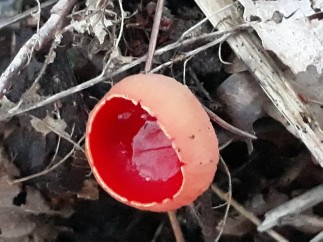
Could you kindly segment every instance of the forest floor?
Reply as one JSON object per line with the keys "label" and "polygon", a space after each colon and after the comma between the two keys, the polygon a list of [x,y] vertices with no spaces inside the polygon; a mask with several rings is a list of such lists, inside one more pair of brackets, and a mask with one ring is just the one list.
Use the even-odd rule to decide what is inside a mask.
{"label": "forest floor", "polygon": [[[166,214],[140,211],[117,202],[100,188],[93,177],[84,152],[84,135],[89,112],[112,86],[125,77],[143,71],[154,20],[156,0],[123,0],[102,0],[98,1],[67,1],[66,13],[60,8],[56,13],[59,19],[55,31],[41,35],[25,49],[25,60],[11,70],[3,96],[0,78],[0,188],[0,241],[129,241],[133,242],[158,241],[175,241],[174,232]],[[214,43],[215,38],[222,38],[224,34],[212,35],[216,31],[208,21],[195,25],[206,17],[193,0],[166,0],[157,41],[157,52],[152,66],[153,71],[172,77],[188,86],[201,103],[221,118],[244,132],[240,133],[225,125],[219,126],[219,120],[213,123],[220,145],[222,158],[212,186],[190,206],[180,208],[176,213],[186,242],[213,241],[285,241],[309,241],[323,230],[323,198],[304,208],[299,204],[300,211],[278,217],[271,227],[274,231],[259,232],[257,228],[263,221],[267,212],[287,203],[305,192],[312,196],[311,190],[323,182],[323,171],[304,144],[268,113],[264,107],[269,100],[247,69],[237,59],[227,43],[222,40]],[[51,9],[57,1],[7,1],[0,1],[0,74],[5,71],[24,44],[36,33],[40,33],[52,15]],[[34,13],[27,12],[34,7]]]}

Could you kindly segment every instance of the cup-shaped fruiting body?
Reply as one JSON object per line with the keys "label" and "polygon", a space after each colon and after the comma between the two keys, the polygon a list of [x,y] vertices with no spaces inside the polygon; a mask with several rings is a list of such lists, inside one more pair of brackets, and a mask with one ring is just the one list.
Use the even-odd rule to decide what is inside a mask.
{"label": "cup-shaped fruiting body", "polygon": [[152,74],[139,74],[127,77],[112,87],[108,93],[103,97],[91,112],[88,120],[86,134],[86,154],[94,175],[99,184],[114,198],[128,205],[141,209],[155,211],[169,211],[191,203],[208,188],[213,179],[219,158],[218,143],[214,130],[206,113],[199,102],[187,87],[173,79],[162,75]]}

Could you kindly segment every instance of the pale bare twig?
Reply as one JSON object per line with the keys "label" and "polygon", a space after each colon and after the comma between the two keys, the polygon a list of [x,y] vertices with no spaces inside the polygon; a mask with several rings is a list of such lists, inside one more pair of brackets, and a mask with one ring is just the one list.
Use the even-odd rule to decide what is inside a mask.
{"label": "pale bare twig", "polygon": [[306,101],[311,103],[316,104],[320,106],[323,106],[323,102],[318,100],[306,98]]}
{"label": "pale bare twig", "polygon": [[[186,38],[190,36],[188,34],[192,32],[194,30],[200,26],[204,23],[210,20],[206,17],[204,18],[200,21],[191,27],[182,34],[178,41],[181,41]],[[230,5],[228,5],[217,11],[212,14],[215,15],[216,15],[221,12],[225,10],[226,10],[231,7],[231,3]]]}
{"label": "pale bare twig", "polygon": [[257,139],[257,137],[245,131],[239,129],[233,126],[222,119],[217,115],[209,109],[208,108],[204,106],[204,108],[212,121],[213,121],[223,128],[237,135],[248,138],[253,139]]}
{"label": "pale bare twig", "polygon": [[208,18],[204,17],[206,18],[204,18],[196,24],[191,27],[183,33],[179,39],[179,41],[180,41],[188,37],[189,37],[189,33],[190,33],[194,30],[200,26],[204,23],[208,21]]}
{"label": "pale bare twig", "polygon": [[222,59],[222,43],[220,43],[218,51],[218,56],[221,63],[227,65],[232,65],[232,63],[225,61]]}
{"label": "pale bare twig", "polygon": [[210,102],[214,102],[214,101],[207,90],[205,89],[203,85],[199,80],[195,72],[190,68],[189,67],[189,72],[192,78],[196,85],[199,89],[204,95],[208,100]]}
{"label": "pale bare twig", "polygon": [[115,44],[115,48],[119,48],[118,47],[122,38],[124,28],[124,24],[125,14],[122,3],[122,0],[118,0],[120,10],[121,14],[121,21],[120,28],[119,32],[118,37]]}
{"label": "pale bare twig", "polygon": [[15,184],[27,181],[41,176],[45,175],[54,170],[62,164],[73,154],[74,150],[74,148],[72,148],[72,150],[62,159],[57,163],[51,167],[40,172],[32,175],[17,179],[14,180],[9,182],[11,184]]}
{"label": "pale bare twig", "polygon": [[183,68],[183,83],[186,87],[186,69],[187,63],[195,56],[193,55],[191,56],[184,61]]}
{"label": "pale bare twig", "polygon": [[118,0],[120,10],[121,14],[121,24],[119,33],[117,38],[114,44],[114,47],[112,48],[112,52],[109,59],[105,64],[102,71],[98,77],[101,79],[103,79],[106,74],[107,71],[110,65],[112,60],[113,60],[114,55],[119,52],[119,50],[118,48],[123,35],[124,23],[125,14],[123,9],[122,0]]}
{"label": "pale bare twig", "polygon": [[310,240],[310,242],[322,242],[323,240],[323,231],[319,233],[318,233],[315,237]]}
{"label": "pale bare twig", "polygon": [[12,111],[17,110],[21,107],[22,103],[24,103],[29,96],[37,92],[37,85],[38,83],[45,73],[46,70],[48,66],[52,61],[53,56],[54,52],[54,49],[57,47],[58,43],[57,41],[53,41],[51,45],[50,49],[47,55],[44,63],[40,71],[31,87],[24,93],[21,99],[17,105],[12,110]]}
{"label": "pale bare twig", "polygon": [[[145,68],[145,73],[146,73],[150,72],[152,65],[155,49],[159,31],[160,23],[162,15],[164,4],[164,0],[158,0],[155,12],[154,22],[153,24],[152,31],[149,44],[147,58]],[[168,215],[176,240],[176,242],[185,242],[184,237],[179,223],[176,216],[176,210],[174,211],[168,211]]]}
{"label": "pale bare twig", "polygon": [[183,237],[182,231],[180,227],[180,225],[176,217],[176,211],[168,211],[168,216],[171,223],[172,229],[173,229],[176,240],[176,242],[185,242],[184,235]]}
{"label": "pale bare twig", "polygon": [[[30,111],[49,104],[54,102],[60,99],[68,96],[83,90],[101,82],[109,79],[130,69],[140,64],[146,60],[146,55],[135,60],[130,63],[123,66],[108,75],[104,75],[100,74],[100,75],[83,83],[53,95],[42,100],[38,102],[14,111],[6,111],[0,115],[0,120],[4,120],[19,114]],[[181,46],[186,46],[200,40],[210,39],[230,33],[233,33],[249,27],[249,25],[242,24],[244,25],[236,26],[229,30],[217,32],[214,32],[178,42],[176,42],[161,48],[155,51],[155,56],[160,55],[168,51],[172,50]]]}
{"label": "pale bare twig", "polygon": [[36,31],[38,34],[40,27],[40,17],[41,9],[41,5],[39,1],[40,0],[35,0],[37,4],[38,10],[34,13],[32,14],[37,16],[37,31]]}
{"label": "pale bare twig", "polygon": [[150,71],[148,72],[150,73],[154,73],[159,72],[159,71],[172,65],[175,63],[183,61],[185,58],[186,57],[179,55],[181,56],[176,56],[176,57],[158,66],[157,66]]}
{"label": "pale bare twig", "polygon": [[17,75],[25,66],[28,62],[29,57],[33,54],[33,47],[37,50],[41,49],[47,42],[54,38],[55,34],[61,29],[64,22],[65,18],[72,7],[75,4],[76,0],[59,0],[57,4],[53,7],[51,11],[51,15],[47,22],[41,27],[39,31],[35,34],[23,45],[5,71],[1,74],[0,79],[0,98],[6,93],[10,83],[11,78]]}
{"label": "pale bare twig", "polygon": [[[211,42],[201,46],[198,48],[188,52],[184,52],[182,53],[177,57],[160,65],[156,67],[148,73],[154,73],[175,63],[175,62],[182,61],[185,59],[187,59],[184,63],[184,69],[185,67],[187,62],[190,58],[199,53],[206,50],[207,49],[216,45],[223,41],[230,36],[230,34],[226,34],[222,36],[222,37]],[[184,79],[183,82],[185,86],[185,79]]]}
{"label": "pale bare twig", "polygon": [[188,52],[185,52],[185,55],[192,56],[190,55],[195,55],[211,47],[224,41],[229,38],[232,34],[233,33],[228,33],[226,34],[225,34],[221,37],[213,41],[212,41],[209,43],[197,48],[192,50]]}
{"label": "pale bare twig", "polygon": [[220,151],[224,149],[234,141],[232,138],[230,139],[226,142],[223,144],[219,146],[219,149]]}
{"label": "pale bare twig", "polygon": [[265,215],[265,219],[262,224],[258,225],[258,231],[262,232],[273,227],[274,226],[278,225],[280,220],[284,217],[293,214],[302,212],[310,208],[323,201],[323,184],[320,185],[309,190],[303,194],[296,197],[267,212]]}
{"label": "pale bare twig", "polygon": [[196,210],[193,204],[190,205],[188,205],[189,211],[194,217],[201,229],[202,227],[203,229],[204,224],[203,226],[203,222],[197,210],[197,208]]}
{"label": "pale bare twig", "polygon": [[220,155],[220,161],[222,165],[224,168],[226,174],[228,178],[228,187],[227,198],[228,198],[226,202],[227,202],[227,206],[226,207],[224,216],[222,222],[219,232],[219,233],[216,239],[215,238],[215,242],[218,242],[220,239],[222,235],[226,222],[228,217],[229,211],[231,205],[232,193],[232,184],[231,175],[228,167],[222,157]]}
{"label": "pale bare twig", "polygon": [[161,223],[156,230],[152,239],[151,242],[156,242],[157,239],[161,233],[164,226],[164,223]]}
{"label": "pale bare twig", "polygon": [[213,206],[212,209],[217,209],[221,208],[225,206],[227,206],[228,203],[226,202],[223,203],[216,206]]}
{"label": "pale bare twig", "polygon": [[[257,226],[261,224],[261,221],[253,214],[245,209],[245,208],[232,198],[230,202],[232,207],[242,215],[248,219]],[[214,184],[212,184],[211,187],[212,190],[218,197],[227,202],[229,202],[229,200],[228,195],[217,186]],[[276,232],[272,230],[267,230],[269,231],[266,231],[271,237],[277,241],[282,242],[287,242],[289,241]]]}
{"label": "pale bare twig", "polygon": [[[69,153],[60,160],[60,161],[49,168],[46,169],[38,173],[32,175],[17,179],[10,181],[9,180],[9,184],[15,184],[27,181],[41,176],[45,175],[54,170],[64,163],[74,152],[75,150],[75,146],[74,146]],[[79,141],[77,144],[79,147],[80,145],[80,143],[84,140],[85,136],[85,134]]]}
{"label": "pale bare twig", "polygon": [[57,144],[55,150],[55,152],[52,158],[51,159],[50,163],[48,164],[47,169],[51,167],[57,156],[60,146],[61,140],[61,136],[58,136],[58,139]]}
{"label": "pale bare twig", "polygon": [[51,0],[40,4],[40,6],[38,6],[38,5],[25,11],[25,12],[19,14],[12,17],[10,17],[4,20],[0,21],[0,30],[6,27],[18,22],[27,18],[35,13],[41,8],[41,9],[46,8],[56,3],[59,0]]}
{"label": "pale bare twig", "polygon": [[154,54],[156,48],[156,44],[159,31],[160,23],[161,21],[164,4],[164,0],[158,0],[155,12],[154,21],[150,38],[150,42],[149,42],[147,58],[145,68],[145,73],[147,73],[151,70]]}

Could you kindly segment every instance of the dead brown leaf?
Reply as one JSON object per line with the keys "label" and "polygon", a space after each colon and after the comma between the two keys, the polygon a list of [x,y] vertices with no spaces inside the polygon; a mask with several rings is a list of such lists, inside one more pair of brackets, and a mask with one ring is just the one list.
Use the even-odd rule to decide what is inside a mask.
{"label": "dead brown leaf", "polygon": [[92,179],[86,179],[88,180],[84,180],[82,189],[81,191],[77,193],[78,198],[80,198],[88,200],[98,200],[99,198],[99,190],[98,185],[96,181]]}

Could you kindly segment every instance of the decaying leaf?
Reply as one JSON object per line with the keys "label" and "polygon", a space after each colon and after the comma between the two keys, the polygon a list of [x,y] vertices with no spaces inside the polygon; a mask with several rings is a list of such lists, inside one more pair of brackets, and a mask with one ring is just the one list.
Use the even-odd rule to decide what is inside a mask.
{"label": "decaying leaf", "polygon": [[[28,214],[19,207],[14,204],[14,201],[21,191],[21,186],[17,184],[9,184],[10,179],[6,169],[10,166],[14,166],[8,160],[3,153],[3,151],[0,151],[0,232],[1,230],[0,238],[15,238],[27,235],[33,231],[36,226],[34,222],[29,219]],[[9,169],[12,170],[12,168]]]}
{"label": "decaying leaf", "polygon": [[91,0],[87,0],[86,2],[87,10],[84,16],[79,20],[72,20],[71,24],[76,31],[80,33],[84,33],[87,32],[88,34],[92,34],[98,39],[100,44],[104,43],[105,38],[107,35],[107,29],[108,27],[113,25],[112,21],[106,17],[105,8],[101,6],[104,5],[105,0],[97,1]]}
{"label": "decaying leaf", "polygon": [[[61,212],[52,211],[39,191],[33,188],[28,186],[23,189],[20,184],[11,184],[10,181],[15,177],[19,175],[19,172],[12,162],[9,162],[1,149],[0,152],[0,241],[11,241],[14,239],[19,239],[19,241],[30,241],[26,238],[40,228],[46,229],[47,225],[43,224],[39,227],[37,223],[38,220],[37,215],[42,214],[66,215]],[[54,236],[50,233],[40,235],[38,230],[36,235],[45,238],[51,238]]]}
{"label": "decaying leaf", "polygon": [[50,213],[50,209],[47,203],[39,191],[31,187],[27,186],[26,191],[26,199],[25,204],[21,205],[21,208],[31,212],[34,214],[46,213]]}
{"label": "decaying leaf", "polygon": [[34,116],[33,115],[31,121],[32,128],[33,126],[35,130],[45,135],[54,130],[54,131],[67,137],[71,136],[69,134],[65,132],[65,130],[67,127],[67,126],[66,122],[62,119],[55,119],[48,115],[42,120]]}
{"label": "decaying leaf", "polygon": [[8,160],[4,155],[2,150],[0,150],[0,208],[3,207],[12,207],[14,198],[18,195],[21,190],[21,187],[17,184],[13,185],[9,184],[10,179],[14,176],[18,175],[19,173],[15,166],[10,162]]}
{"label": "decaying leaf", "polygon": [[15,104],[9,100],[8,99],[6,96],[3,96],[0,101],[0,114],[3,113],[5,113],[12,108],[13,108],[17,105]]}
{"label": "decaying leaf", "polygon": [[13,201],[15,197],[19,194],[20,190],[20,186],[16,185],[13,185],[9,184],[10,179],[9,179],[7,175],[2,175],[0,178],[0,207],[9,207],[13,206]]}
{"label": "decaying leaf", "polygon": [[323,38],[322,34],[323,26],[323,22],[321,17],[317,12],[322,10],[322,1],[301,0],[297,1],[271,1],[261,0],[257,1],[249,0],[239,0],[244,7],[244,17],[245,21],[249,22],[257,32],[262,41],[263,46],[267,49],[272,51],[281,59],[283,63],[290,67],[295,74],[306,70],[308,66],[312,65],[316,67],[317,71],[321,74],[323,69]]}
{"label": "decaying leaf", "polygon": [[80,198],[88,200],[98,200],[99,198],[99,190],[97,182],[93,180],[84,180],[82,189],[81,191],[77,193],[78,198]]}

